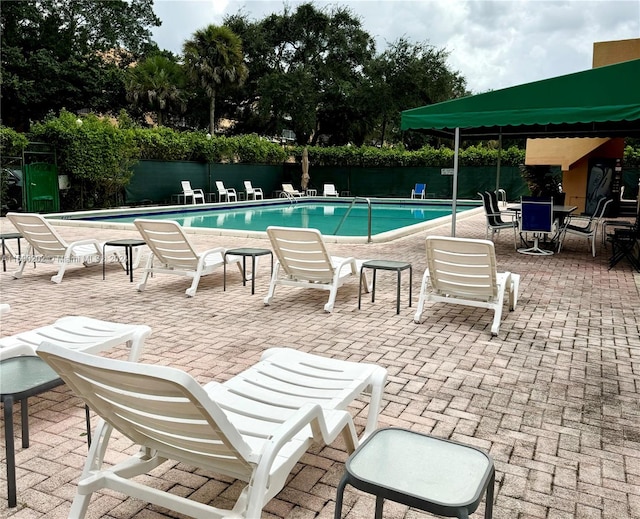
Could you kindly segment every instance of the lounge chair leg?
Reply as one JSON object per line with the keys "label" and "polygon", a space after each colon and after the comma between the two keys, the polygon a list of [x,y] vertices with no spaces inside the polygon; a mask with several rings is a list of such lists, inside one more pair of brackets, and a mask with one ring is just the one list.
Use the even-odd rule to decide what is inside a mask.
{"label": "lounge chair leg", "polygon": [[270,284],[269,287],[268,293],[264,300],[264,305],[269,305],[274,295],[276,285],[279,273],[280,264],[277,260],[274,266]]}
{"label": "lounge chair leg", "polygon": [[421,320],[421,316],[423,311],[424,305],[426,298],[426,291],[427,285],[429,278],[429,274],[428,269],[423,276],[423,279],[421,285],[419,300],[416,312],[414,316],[414,323],[420,324]]}
{"label": "lounge chair leg", "polygon": [[196,293],[198,286],[200,278],[200,274],[196,274],[193,279],[191,286],[185,292],[185,294],[189,297],[194,297]]}
{"label": "lounge chair leg", "polygon": [[51,277],[51,281],[58,284],[62,282],[62,279],[64,275],[68,261],[68,259],[66,256],[61,261],[58,273],[55,276]]}
{"label": "lounge chair leg", "polygon": [[21,258],[20,264],[19,265],[19,269],[12,274],[12,276],[16,279],[20,279],[23,275],[23,271],[26,265],[26,260]]}
{"label": "lounge chair leg", "polygon": [[152,253],[150,253],[148,258],[144,273],[141,282],[137,285],[137,289],[140,293],[145,290],[147,281],[150,275],[153,264],[153,259],[154,257]]}

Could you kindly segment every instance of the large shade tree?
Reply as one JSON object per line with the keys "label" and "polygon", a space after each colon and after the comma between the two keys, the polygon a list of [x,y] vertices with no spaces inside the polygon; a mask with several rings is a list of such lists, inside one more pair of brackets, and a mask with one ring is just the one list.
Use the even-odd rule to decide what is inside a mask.
{"label": "large shade tree", "polygon": [[30,120],[41,120],[49,111],[57,112],[63,107],[72,110],[86,109],[100,112],[115,111],[126,105],[122,73],[125,67],[151,48],[158,48],[151,40],[151,28],[162,24],[152,11],[153,0],[23,0],[14,2],[3,1],[0,11],[1,79],[2,124],[23,130],[28,129]]}
{"label": "large shade tree", "polygon": [[425,42],[414,44],[404,38],[400,38],[390,44],[387,50],[368,63],[366,74],[370,82],[370,88],[367,95],[367,105],[373,108],[375,105],[378,115],[376,128],[378,135],[375,139],[381,143],[386,142],[390,134],[399,134],[401,111],[413,107],[437,103],[470,94],[466,88],[466,80],[459,73],[450,71],[447,65],[448,52],[437,48]]}
{"label": "large shade tree", "polygon": [[218,93],[243,84],[248,74],[244,59],[241,40],[229,27],[210,25],[204,29],[196,31],[191,39],[184,43],[183,48],[185,66],[190,77],[199,83],[209,100],[209,134],[215,134],[215,104]]}
{"label": "large shade tree", "polygon": [[285,128],[294,130],[299,143],[315,142],[321,133],[335,137],[336,144],[350,141],[352,122],[363,114],[354,102],[364,82],[362,71],[365,63],[374,56],[375,50],[373,39],[363,30],[359,19],[344,7],[317,8],[313,3],[304,3],[293,10],[286,6],[282,14],[272,14],[258,22],[250,22],[244,14],[228,16],[223,22],[246,41],[245,54],[252,74],[244,91],[246,121],[255,116],[256,108],[260,118],[252,120],[256,130],[279,134]]}

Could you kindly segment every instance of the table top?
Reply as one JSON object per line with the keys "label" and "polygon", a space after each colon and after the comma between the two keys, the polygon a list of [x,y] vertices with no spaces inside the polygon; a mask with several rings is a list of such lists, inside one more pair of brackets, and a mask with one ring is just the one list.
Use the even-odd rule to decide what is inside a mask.
{"label": "table top", "polygon": [[400,270],[405,269],[411,267],[411,263],[407,262],[381,259],[383,260],[370,260],[363,262],[362,267],[373,268],[387,270]]}
{"label": "table top", "polygon": [[38,356],[25,355],[6,359],[0,362],[0,393],[3,397],[11,395],[18,398],[24,394],[28,396],[30,391],[40,392],[43,386],[54,387],[63,383],[62,379],[59,376],[47,363]]}
{"label": "table top", "polygon": [[475,448],[454,442],[399,428],[386,428],[375,431],[351,456],[347,461],[346,468],[349,474],[372,487],[398,494],[389,498],[401,502],[403,495],[425,503],[425,510],[429,504],[436,504],[448,507],[462,507],[480,499],[493,473],[493,463],[487,454]]}
{"label": "table top", "polygon": [[18,233],[3,233],[1,234],[0,235],[0,239],[4,240],[5,239],[18,239],[23,237],[22,234]]}
{"label": "table top", "polygon": [[[553,211],[557,213],[564,213],[568,214],[576,210],[578,206],[557,205],[553,205]],[[507,206],[507,210],[511,210],[512,211],[517,212],[521,211],[521,204],[511,204]]]}
{"label": "table top", "polygon": [[239,256],[245,255],[249,256],[254,255],[256,256],[270,254],[273,252],[270,249],[254,248],[245,247],[247,248],[240,248],[230,249],[225,252],[225,255],[241,255]]}
{"label": "table top", "polygon": [[112,240],[105,242],[105,245],[110,246],[139,246],[147,244],[144,240],[138,239],[118,239],[116,240]]}

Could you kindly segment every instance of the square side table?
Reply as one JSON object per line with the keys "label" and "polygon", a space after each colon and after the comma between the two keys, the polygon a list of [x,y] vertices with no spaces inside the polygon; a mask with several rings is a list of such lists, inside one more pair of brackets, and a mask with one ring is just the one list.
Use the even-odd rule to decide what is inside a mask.
{"label": "square side table", "polygon": [[492,519],[495,471],[492,459],[481,450],[455,442],[399,428],[386,428],[376,430],[351,454],[345,466],[345,473],[338,486],[334,519],[341,519],[344,490],[347,484],[376,496],[375,519],[382,519],[383,504],[386,499],[441,516],[465,519],[477,509],[482,499],[486,493],[485,519]]}
{"label": "square side table", "polygon": [[273,274],[273,253],[270,249],[254,248],[238,248],[236,249],[229,249],[224,253],[223,272],[223,291],[226,291],[226,264],[227,266],[226,257],[229,255],[242,257],[243,265],[243,286],[246,286],[246,281],[249,279],[246,274],[246,257],[249,256],[252,258],[251,291],[252,296],[255,292],[255,281],[256,259],[258,256],[269,255],[271,256],[271,274]]}
{"label": "square side table", "polygon": [[377,270],[382,270],[397,271],[396,304],[396,314],[400,314],[400,302],[401,272],[409,268],[409,307],[412,307],[412,267],[411,263],[391,260],[370,260],[364,262],[361,267],[360,276],[358,304],[358,309],[361,309],[361,300],[362,286],[365,268],[372,269],[373,271],[371,298],[372,303],[375,302],[375,297],[376,275]]}
{"label": "square side table", "polygon": [[6,359],[0,362],[0,400],[4,405],[5,447],[6,451],[8,507],[13,509],[17,504],[17,495],[15,461],[15,447],[13,417],[13,401],[21,401],[22,448],[29,448],[28,405],[28,398],[44,392],[63,384],[63,381],[56,372],[52,369],[39,357],[25,355]]}

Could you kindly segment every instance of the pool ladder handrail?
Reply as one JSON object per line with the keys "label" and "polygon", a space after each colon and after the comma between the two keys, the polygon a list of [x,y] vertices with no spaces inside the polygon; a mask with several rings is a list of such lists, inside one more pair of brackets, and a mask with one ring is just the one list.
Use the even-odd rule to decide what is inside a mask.
{"label": "pool ladder handrail", "polygon": [[296,197],[292,194],[285,191],[282,191],[280,195],[280,197],[284,198],[288,198],[290,202],[290,204],[297,203]]}
{"label": "pool ladder handrail", "polygon": [[372,242],[371,235],[372,237],[372,211],[371,200],[366,197],[359,197],[354,197],[345,214],[340,221],[337,227],[334,232],[334,235],[337,235],[339,230],[348,216],[351,210],[355,204],[358,200],[366,201],[368,208],[368,233],[367,244]]}

